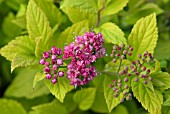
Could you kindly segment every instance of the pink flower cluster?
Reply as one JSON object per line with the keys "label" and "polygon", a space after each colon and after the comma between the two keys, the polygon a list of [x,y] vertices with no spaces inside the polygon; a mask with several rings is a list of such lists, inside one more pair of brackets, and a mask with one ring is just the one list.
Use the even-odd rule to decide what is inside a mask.
{"label": "pink flower cluster", "polygon": [[105,48],[103,48],[104,39],[101,33],[96,34],[93,32],[88,32],[81,36],[77,36],[74,42],[70,43],[70,45],[64,47],[64,51],[63,58],[59,57],[62,55],[62,50],[57,48],[53,46],[52,49],[48,52],[44,52],[43,56],[40,61],[40,64],[44,65],[44,72],[46,75],[46,79],[51,80],[54,85],[57,81],[57,78],[60,77],[64,76],[64,72],[62,71],[58,71],[58,70],[63,64],[63,60],[66,60],[71,59],[71,60],[67,67],[68,68],[67,73],[67,77],[70,81],[70,84],[75,86],[75,87],[89,83],[93,78],[97,76],[96,67],[91,64],[95,62],[97,58],[100,58],[106,55],[105,52]]}
{"label": "pink flower cluster", "polygon": [[81,36],[77,36],[75,40],[75,42],[73,42],[69,45],[64,47],[64,54],[63,58],[66,59],[72,58],[71,59],[71,61],[69,65],[68,64],[67,78],[71,81],[70,84],[75,86],[75,87],[89,83],[93,78],[97,76],[96,68],[93,66],[91,65],[97,60],[95,59],[100,58],[107,54],[105,54],[105,48],[103,48],[103,44],[104,42],[103,37],[101,33],[96,34],[93,32],[88,32]]}
{"label": "pink flower cluster", "polygon": [[40,60],[40,64],[43,65],[44,65],[44,72],[46,75],[46,79],[51,80],[54,85],[57,81],[58,76],[59,77],[63,77],[64,76],[64,72],[62,71],[58,71],[59,67],[64,64],[63,63],[62,57],[61,59],[59,56],[62,55],[62,50],[57,48],[54,46],[53,46],[49,52],[45,52],[44,51],[43,56]]}

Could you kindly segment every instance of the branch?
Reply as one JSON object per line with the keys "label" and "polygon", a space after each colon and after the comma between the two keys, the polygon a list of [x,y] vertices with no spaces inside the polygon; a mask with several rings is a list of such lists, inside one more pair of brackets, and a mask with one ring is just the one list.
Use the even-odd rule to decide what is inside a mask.
{"label": "branch", "polygon": [[105,8],[104,4],[105,2],[105,0],[102,0],[102,4],[103,6],[98,12],[98,18],[96,26],[97,28],[99,26],[100,20],[101,16],[100,18],[101,10],[102,12]]}

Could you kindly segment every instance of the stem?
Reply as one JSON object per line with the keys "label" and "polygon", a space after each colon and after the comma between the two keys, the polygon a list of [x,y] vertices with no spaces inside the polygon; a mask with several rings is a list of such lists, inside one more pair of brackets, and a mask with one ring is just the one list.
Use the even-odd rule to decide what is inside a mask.
{"label": "stem", "polygon": [[122,61],[122,59],[120,59],[120,61],[117,73],[119,73],[121,67]]}
{"label": "stem", "polygon": [[96,73],[103,73],[104,74],[117,76],[120,75],[118,73],[114,72],[103,71],[99,71]]}
{"label": "stem", "polygon": [[[121,68],[122,60],[121,58],[120,61],[118,69],[117,74],[119,74],[120,68]],[[120,80],[120,75],[118,75],[118,77]]]}
{"label": "stem", "polygon": [[59,68],[67,68],[67,66],[59,66]]}
{"label": "stem", "polygon": [[98,18],[96,26],[97,28],[99,26],[100,20],[101,16],[100,18],[101,11],[102,11],[105,9],[105,5],[104,7],[105,0],[102,0],[102,3],[103,7],[99,10],[98,11]]}

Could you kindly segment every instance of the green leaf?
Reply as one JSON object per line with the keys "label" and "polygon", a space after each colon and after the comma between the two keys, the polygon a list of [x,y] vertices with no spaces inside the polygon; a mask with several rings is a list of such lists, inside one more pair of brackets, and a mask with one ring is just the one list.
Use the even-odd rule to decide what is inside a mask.
{"label": "green leaf", "polygon": [[67,94],[63,103],[64,107],[68,110],[67,111],[69,114],[75,111],[76,109],[77,111],[77,104],[73,101],[73,97],[74,93],[71,93],[71,92]]}
{"label": "green leaf", "polygon": [[114,23],[108,22],[106,23],[105,23],[102,25],[101,25],[99,29],[102,34],[103,34],[104,38],[106,41],[111,43],[120,45],[123,44],[127,44],[126,40],[124,36],[124,34],[120,28],[116,25]]}
{"label": "green leaf", "polygon": [[27,114],[25,110],[24,109],[21,104],[13,100],[1,99],[0,100],[0,108],[1,114]]}
{"label": "green leaf", "polygon": [[160,72],[162,71],[158,72],[152,73],[149,75],[153,78],[153,82],[154,86],[157,86],[164,90],[170,88],[170,82],[169,84],[170,80],[170,74],[169,74],[166,72]]}
{"label": "green leaf", "polygon": [[[109,112],[107,107],[106,100],[105,100],[103,91],[100,91],[96,90],[96,94],[93,104],[91,108],[91,110],[97,113],[108,113]],[[101,88],[101,85],[100,86]]]}
{"label": "green leaf", "polygon": [[114,79],[108,76],[105,76],[104,83],[103,82],[104,90],[104,94],[108,108],[109,112],[111,112],[113,108],[114,108],[120,103],[122,98],[124,98],[122,93],[121,92],[117,98],[114,98],[114,91],[110,88],[110,84],[112,84],[112,80]]}
{"label": "green leaf", "polygon": [[169,48],[170,44],[170,40],[164,40],[166,41],[162,40],[158,40],[158,43],[155,49],[154,57],[159,60],[168,59],[170,59],[170,49]]}
{"label": "green leaf", "polygon": [[[26,29],[26,16],[25,15],[23,16],[17,17],[17,18],[12,20],[11,22],[19,27],[23,29]],[[16,30],[18,30],[17,28]]]}
{"label": "green leaf", "polygon": [[129,0],[113,0],[111,1],[107,4],[106,4],[105,8],[101,13],[102,18],[104,16],[111,15],[116,13],[123,9],[127,4]]}
{"label": "green leaf", "polygon": [[92,27],[96,26],[97,20],[97,13],[93,14],[93,13],[82,12],[78,9],[75,9],[71,7],[67,7],[63,8],[63,10],[68,16],[71,21],[71,22],[75,23],[85,20],[85,19],[88,20],[90,28],[91,27]]}
{"label": "green leaf", "polygon": [[[105,66],[105,67],[104,71],[109,72],[115,72],[116,73],[118,69],[120,62],[120,60],[119,60],[115,63],[112,61],[108,62]],[[120,70],[121,72],[124,68],[124,66],[127,66],[131,64],[132,63],[128,60],[123,60],[121,64],[121,66]]]}
{"label": "green leaf", "polygon": [[[88,21],[84,20],[83,21],[73,24],[72,26],[67,28],[68,29],[64,29],[66,30],[62,32],[59,39],[57,39],[57,47],[63,48],[61,47],[65,46],[62,44],[68,44],[74,41],[75,36],[77,35],[81,35],[85,32],[89,30]],[[74,33],[76,34],[73,34]]]}
{"label": "green leaf", "polygon": [[139,11],[144,11],[152,13],[154,12],[158,15],[164,12],[163,11],[158,5],[157,5],[153,3],[146,3],[148,4],[144,4],[140,9],[139,7]]}
{"label": "green leaf", "polygon": [[163,106],[161,106],[163,103],[163,97],[161,93],[158,91],[156,89],[154,93],[147,85],[146,85],[142,82],[138,81],[140,82],[134,82],[133,78],[131,82],[132,90],[133,94],[142,105],[146,110],[148,110],[149,113],[154,114],[161,114],[161,107]]}
{"label": "green leaf", "polygon": [[5,96],[10,97],[21,98],[25,97],[23,98],[31,99],[45,95],[49,94],[50,93],[48,89],[43,82],[38,83],[36,87],[34,89],[32,88],[33,82],[34,77],[35,75],[39,70],[40,69],[35,70],[37,69],[26,68],[23,68],[22,70],[21,68],[17,74],[17,77],[14,79],[5,92]]}
{"label": "green leaf", "polygon": [[55,100],[50,103],[40,105],[33,107],[31,112],[28,113],[30,114],[68,114],[67,109],[66,111],[65,107],[63,107],[60,103]]}
{"label": "green leaf", "polygon": [[12,22],[12,20],[16,19],[15,18],[13,13],[9,13],[5,19],[4,20],[2,24],[2,29],[5,34],[10,38],[12,39],[17,36],[21,34],[22,30],[21,28]]}
{"label": "green leaf", "polygon": [[60,78],[59,78],[57,83],[55,84],[54,84],[50,81],[49,80],[45,80],[45,82],[50,91],[54,96],[55,94],[55,97],[59,100],[61,101],[59,102],[63,102],[66,95],[66,93],[67,93],[73,89],[74,87],[70,85],[69,81],[66,77],[62,77]]}
{"label": "green leaf", "polygon": [[35,38],[40,38],[41,36],[41,39],[39,47],[42,50],[38,50],[40,54],[35,56],[40,56],[43,52],[43,50],[45,50],[49,49],[49,41],[52,36],[52,31],[47,18],[43,11],[40,9],[34,1],[35,0],[30,0],[28,4],[27,10],[27,14],[26,18],[27,22],[27,27],[30,38],[34,39],[35,40],[37,39]]}
{"label": "green leaf", "polygon": [[9,44],[7,45],[2,48],[1,47],[0,54],[6,58],[8,60],[12,61],[16,55],[18,53],[22,53],[30,55],[35,55],[34,53],[35,49],[35,45],[32,41],[28,36],[19,36],[21,37],[16,37],[16,39],[11,41],[12,42],[7,43]]}
{"label": "green leaf", "polygon": [[43,72],[38,72],[35,76],[33,82],[33,88],[35,88],[35,86],[37,83],[45,78],[45,74],[41,73]]}
{"label": "green leaf", "polygon": [[57,8],[52,0],[34,0],[36,4],[40,7],[47,17],[50,23],[51,27],[53,27],[57,24],[61,24],[63,17],[62,13],[61,12],[58,8],[58,6]]}
{"label": "green leaf", "polygon": [[166,98],[166,101],[162,104],[165,106],[170,106],[170,95],[167,100]]}
{"label": "green leaf", "polygon": [[110,113],[107,114],[129,114],[128,110],[127,109],[124,105],[119,105]]}
{"label": "green leaf", "polygon": [[144,18],[142,18],[139,20],[137,22],[134,26],[131,33],[130,34],[128,38],[128,44],[132,46],[134,50],[133,51],[132,56],[128,57],[130,60],[134,60],[137,59],[138,55],[139,54],[143,54],[146,50],[151,53],[153,54],[154,50],[154,49],[156,46],[157,41],[158,37],[158,31],[156,25],[156,14],[154,13]]}
{"label": "green leaf", "polygon": [[69,7],[76,8],[74,9],[79,9],[80,11],[93,13],[97,13],[98,11],[97,4],[95,0],[65,0],[63,4],[62,4],[60,8]]}
{"label": "green leaf", "polygon": [[87,110],[90,109],[93,103],[95,98],[96,90],[95,88],[86,88],[81,90],[80,90],[75,93],[73,97],[74,102],[78,104],[79,105],[79,109],[83,110]]}
{"label": "green leaf", "polygon": [[15,68],[20,67],[25,67],[31,65],[37,65],[39,63],[39,59],[35,58],[35,55],[31,55],[26,53],[17,53],[13,59],[11,65],[11,73]]}

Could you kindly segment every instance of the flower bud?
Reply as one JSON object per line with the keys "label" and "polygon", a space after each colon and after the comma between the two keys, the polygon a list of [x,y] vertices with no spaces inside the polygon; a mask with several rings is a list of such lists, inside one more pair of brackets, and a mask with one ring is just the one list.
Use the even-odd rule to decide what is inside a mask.
{"label": "flower bud", "polygon": [[125,56],[127,54],[127,50],[124,50],[123,53]]}
{"label": "flower bud", "polygon": [[118,96],[117,92],[116,94],[115,92],[114,97],[117,98]]}
{"label": "flower bud", "polygon": [[121,58],[122,60],[126,58],[125,57],[124,55],[121,55]]}
{"label": "flower bud", "polygon": [[56,60],[57,56],[56,58],[56,55],[52,55],[51,58],[52,60]]}
{"label": "flower bud", "polygon": [[121,47],[119,46],[118,45],[117,50],[121,50]]}
{"label": "flower bud", "polygon": [[150,69],[149,69],[146,71],[148,75],[150,73]]}
{"label": "flower bud", "polygon": [[115,64],[117,60],[115,59],[113,59],[113,61]]}
{"label": "flower bud", "polygon": [[45,60],[43,59],[41,59],[40,62],[41,65],[44,65],[45,64]]}
{"label": "flower bud", "polygon": [[124,82],[128,82],[128,78],[124,78]]}
{"label": "flower bud", "polygon": [[121,48],[124,48],[125,46],[125,44],[121,44]]}
{"label": "flower bud", "polygon": [[137,77],[133,80],[136,82],[138,82],[138,78]]}
{"label": "flower bud", "polygon": [[53,79],[52,82],[54,84],[58,81],[55,79]]}
{"label": "flower bud", "polygon": [[146,84],[148,83],[145,79],[143,83]]}
{"label": "flower bud", "polygon": [[116,50],[117,48],[116,44],[115,46],[114,44],[113,49]]}
{"label": "flower bud", "polygon": [[140,54],[138,54],[138,58],[140,58],[141,60],[142,56],[141,54]]}
{"label": "flower bud", "polygon": [[117,86],[120,87],[123,85],[120,83],[118,83]]}
{"label": "flower bud", "polygon": [[60,77],[64,76],[64,72],[63,71],[59,71],[58,74],[59,78]]}
{"label": "flower bud", "polygon": [[44,52],[43,54],[43,58],[46,59],[49,57],[49,53],[48,52]]}
{"label": "flower bud", "polygon": [[128,55],[131,56],[132,54],[132,52],[128,52]]}
{"label": "flower bud", "polygon": [[145,65],[142,69],[144,72],[146,69]]}
{"label": "flower bud", "polygon": [[61,59],[57,59],[57,65],[62,65],[63,64],[63,60]]}
{"label": "flower bud", "polygon": [[46,74],[46,79],[51,79],[52,78],[51,74]]}
{"label": "flower bud", "polygon": [[131,51],[133,51],[133,48],[131,47],[128,49]]}
{"label": "flower bud", "polygon": [[114,54],[110,54],[110,57],[114,57]]}
{"label": "flower bud", "polygon": [[123,94],[124,96],[127,95],[127,91],[123,91]]}
{"label": "flower bud", "polygon": [[116,92],[117,88],[115,87],[114,86],[112,90]]}
{"label": "flower bud", "polygon": [[126,85],[125,84],[124,89],[128,89],[128,85]]}
{"label": "flower bud", "polygon": [[118,79],[118,83],[121,83],[123,81],[120,79]]}
{"label": "flower bud", "polygon": [[152,81],[152,77],[149,77],[149,80]]}

